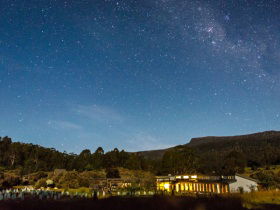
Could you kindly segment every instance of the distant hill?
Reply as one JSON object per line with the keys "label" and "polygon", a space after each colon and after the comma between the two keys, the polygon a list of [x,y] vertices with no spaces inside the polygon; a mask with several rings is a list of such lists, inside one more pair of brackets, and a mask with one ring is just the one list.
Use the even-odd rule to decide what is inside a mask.
{"label": "distant hill", "polygon": [[199,151],[204,153],[219,152],[224,153],[230,150],[245,151],[249,151],[253,149],[260,152],[268,146],[271,146],[280,149],[280,131],[266,131],[262,132],[244,135],[232,136],[211,136],[195,138],[192,138],[189,143],[183,145],[179,145],[175,147],[160,150],[142,151],[138,152],[138,154],[146,158],[155,159],[161,159],[165,152],[174,148],[179,147],[185,146],[193,148]]}
{"label": "distant hill", "polygon": [[280,140],[280,131],[264,131],[266,132],[262,132],[244,135],[230,136],[209,136],[205,137],[193,138],[191,140],[187,145],[191,147],[194,147],[199,146],[203,144],[214,143],[223,142],[225,143],[229,141],[259,141],[272,138],[279,138]]}

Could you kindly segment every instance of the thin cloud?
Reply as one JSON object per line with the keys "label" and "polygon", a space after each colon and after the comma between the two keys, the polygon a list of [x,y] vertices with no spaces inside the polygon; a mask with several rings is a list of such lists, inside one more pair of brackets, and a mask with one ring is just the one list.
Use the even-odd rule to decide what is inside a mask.
{"label": "thin cloud", "polygon": [[49,125],[54,128],[56,129],[77,130],[82,130],[82,126],[78,125],[78,124],[67,121],[49,121],[48,124]]}
{"label": "thin cloud", "polygon": [[75,112],[80,115],[91,119],[95,121],[102,122],[122,122],[124,121],[124,117],[116,111],[114,109],[104,106],[100,106],[95,104],[93,105],[87,106],[83,105],[79,105],[75,108]]}

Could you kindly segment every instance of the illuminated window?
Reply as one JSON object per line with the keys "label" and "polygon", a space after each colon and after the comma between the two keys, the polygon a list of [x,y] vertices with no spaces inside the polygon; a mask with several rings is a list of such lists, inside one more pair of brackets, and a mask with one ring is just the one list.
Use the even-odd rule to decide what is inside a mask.
{"label": "illuminated window", "polygon": [[176,192],[179,192],[179,184],[176,184]]}
{"label": "illuminated window", "polygon": [[215,192],[215,186],[216,185],[212,184],[212,192]]}
{"label": "illuminated window", "polygon": [[191,182],[189,185],[189,191],[193,191],[193,186]]}
{"label": "illuminated window", "polygon": [[181,184],[181,191],[184,191],[184,184]]}
{"label": "illuminated window", "polygon": [[170,184],[168,183],[164,183],[163,187],[164,185],[164,189],[169,190]]}

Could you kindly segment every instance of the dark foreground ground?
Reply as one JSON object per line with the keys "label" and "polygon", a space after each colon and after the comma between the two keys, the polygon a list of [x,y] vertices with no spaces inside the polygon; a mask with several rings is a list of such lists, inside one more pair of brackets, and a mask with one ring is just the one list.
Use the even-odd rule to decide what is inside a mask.
{"label": "dark foreground ground", "polygon": [[[111,198],[99,200],[62,200],[58,201],[46,200],[37,200],[13,201],[0,201],[0,210],[11,210],[16,209],[27,210],[65,210],[63,209],[72,210],[95,209],[106,210],[150,210],[154,210],[158,209],[163,210],[240,210],[247,210],[247,208],[243,207],[241,200],[237,198],[227,198],[219,197],[203,198],[181,197],[133,197],[129,198],[111,197]],[[258,208],[252,208],[255,209],[259,209],[276,210],[280,209],[280,205],[267,205],[265,206],[258,206]]]}

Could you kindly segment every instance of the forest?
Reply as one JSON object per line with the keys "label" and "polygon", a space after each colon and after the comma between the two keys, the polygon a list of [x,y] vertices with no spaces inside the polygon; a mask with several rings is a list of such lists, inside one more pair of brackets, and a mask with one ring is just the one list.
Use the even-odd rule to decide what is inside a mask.
{"label": "forest", "polygon": [[122,168],[130,170],[140,170],[149,172],[155,175],[194,173],[226,175],[231,175],[237,173],[245,173],[245,169],[250,168],[255,172],[250,175],[260,180],[266,188],[270,188],[279,186],[280,180],[280,171],[266,170],[257,170],[260,168],[269,169],[276,165],[280,165],[280,139],[278,135],[271,135],[267,133],[256,140],[253,138],[247,139],[241,138],[224,141],[205,141],[204,143],[194,144],[191,140],[191,144],[182,145],[166,150],[161,158],[152,159],[140,153],[127,152],[123,150],[120,151],[116,148],[111,151],[105,152],[101,146],[93,151],[86,149],[79,154],[60,152],[52,148],[47,148],[37,145],[16,142],[12,142],[12,139],[8,137],[0,137],[0,179],[5,170],[17,170],[22,176],[37,172],[48,172],[57,169],[65,169],[68,171],[75,171],[79,172],[97,170],[102,170],[106,171],[106,176],[112,178],[121,177],[117,168]]}

